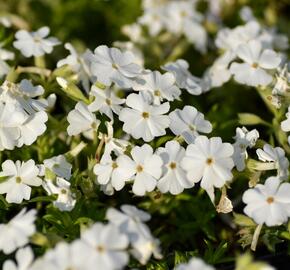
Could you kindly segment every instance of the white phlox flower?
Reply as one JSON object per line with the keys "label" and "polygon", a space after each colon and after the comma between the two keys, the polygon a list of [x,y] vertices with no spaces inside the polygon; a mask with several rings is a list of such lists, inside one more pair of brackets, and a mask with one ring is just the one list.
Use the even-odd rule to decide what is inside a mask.
{"label": "white phlox flower", "polygon": [[185,149],[176,141],[170,141],[166,143],[165,148],[158,148],[156,153],[162,158],[163,162],[163,172],[161,177],[158,181],[157,186],[159,190],[163,193],[169,192],[175,195],[180,193],[186,188],[190,188],[195,184],[189,180],[192,179],[187,178],[186,171],[180,166],[181,161],[185,155]]}
{"label": "white phlox flower", "polygon": [[128,140],[124,139],[120,139],[114,138],[114,132],[112,122],[106,122],[105,124],[107,128],[107,134],[102,134],[104,133],[99,132],[99,139],[101,140],[103,139],[105,144],[104,151],[102,158],[106,158],[111,155],[112,151],[116,156],[123,154],[130,143]]}
{"label": "white phlox flower", "polygon": [[[68,181],[71,177],[71,175],[72,165],[69,163],[64,155],[60,155],[47,159],[46,158],[43,162],[44,170],[47,168],[53,172],[56,176],[67,179]],[[44,174],[46,172],[43,172],[43,173]]]}
{"label": "white phlox flower", "polygon": [[67,119],[69,123],[69,125],[67,129],[68,135],[71,136],[77,135],[84,132],[96,131],[97,130],[100,123],[100,121],[96,119],[96,118],[95,114],[90,111],[87,105],[80,101],[76,104],[76,105],[74,110],[70,111],[67,117]]}
{"label": "white phlox flower", "polygon": [[271,74],[266,71],[271,70],[275,70],[279,65],[281,61],[281,57],[277,53],[272,50],[268,49],[263,50],[262,46],[260,42],[255,40],[252,40],[247,43],[241,45],[237,49],[237,56],[245,62],[243,63],[239,63],[235,62],[230,65],[230,70],[233,75],[235,80],[240,83],[252,86],[263,86],[267,85],[272,82],[273,78]]}
{"label": "white phlox flower", "polygon": [[178,265],[174,270],[214,270],[215,268],[205,263],[202,259],[198,258],[191,258],[188,263],[183,263]]}
{"label": "white phlox flower", "polygon": [[243,197],[243,202],[247,205],[244,209],[245,214],[254,219],[257,224],[265,224],[268,226],[275,226],[280,225],[286,222],[290,215],[290,198],[289,200],[290,184],[288,183],[282,183],[278,177],[269,177],[265,182],[265,184],[257,184],[255,187],[244,192]]}
{"label": "white phlox flower", "polygon": [[[288,112],[286,114],[286,119],[281,122],[281,128],[283,131],[288,132],[290,131],[290,105],[288,108]],[[290,134],[288,137],[288,142],[290,145]]]}
{"label": "white phlox flower", "polygon": [[118,157],[118,162],[122,164],[122,167],[127,167],[128,179],[133,179],[133,186],[132,190],[134,194],[140,196],[144,196],[146,192],[150,192],[153,191],[157,183],[157,179],[159,179],[162,173],[162,166],[163,162],[161,158],[157,155],[153,154],[153,150],[151,146],[147,144],[143,144],[142,147],[136,146],[131,150],[132,159],[126,155],[122,155]]}
{"label": "white phlox flower", "polygon": [[171,73],[167,72],[164,74],[162,74],[158,71],[152,71],[154,72],[147,73],[141,76],[141,79],[144,80],[144,84],[139,84],[134,87],[135,86],[132,87],[136,90],[145,91],[149,91],[153,98],[155,104],[159,105],[164,99],[168,101],[172,101],[176,99],[179,99],[179,97],[181,93],[180,89],[175,85],[175,78]]}
{"label": "white phlox flower", "polygon": [[268,144],[265,144],[262,151],[262,149],[257,149],[256,152],[258,156],[259,160],[260,160],[269,164],[268,168],[264,168],[264,169],[275,170],[276,168],[279,177],[283,180],[287,179],[289,175],[289,161],[287,157],[285,156],[285,152],[283,148],[279,147],[275,147],[275,148]]}
{"label": "white phlox flower", "polygon": [[96,48],[92,57],[91,62],[91,71],[93,75],[97,77],[97,81],[107,86],[110,86],[112,82],[116,83],[119,87],[124,88],[130,88],[132,83],[132,79],[136,77],[141,74],[142,68],[136,64],[135,57],[130,51],[122,52],[116,48],[109,48],[105,45],[101,45]]}
{"label": "white phlox flower", "polygon": [[107,209],[106,217],[109,221],[119,227],[122,232],[128,235],[131,244],[133,248],[131,251],[132,255],[142,264],[146,264],[152,254],[157,259],[161,257],[159,246],[159,241],[152,236],[148,227],[144,222],[149,221],[150,219],[150,215],[144,211],[139,209],[134,206],[128,205],[122,205],[121,208],[122,212],[112,208]]}
{"label": "white phlox flower", "polygon": [[10,260],[6,260],[3,265],[3,270],[28,270],[32,269],[30,268],[33,262],[34,256],[32,249],[28,246],[25,247],[17,250],[16,255],[16,259],[17,265],[14,261]]}
{"label": "white phlox flower", "polygon": [[15,35],[16,39],[17,40],[13,42],[13,46],[17,49],[21,51],[21,52],[25,57],[29,57],[33,56],[37,57],[42,56],[46,54],[50,54],[53,50],[53,47],[60,44],[59,40],[57,38],[53,37],[47,37],[50,31],[50,29],[46,26],[42,27],[35,32],[29,32],[25,30],[19,30]]}
{"label": "white phlox flower", "polygon": [[74,207],[76,203],[75,195],[72,192],[70,188],[71,183],[63,178],[57,177],[56,177],[55,181],[48,179],[44,181],[43,181],[42,185],[48,194],[49,195],[53,195],[51,194],[57,195],[57,199],[53,202],[53,205],[61,211],[71,211]]}
{"label": "white phlox flower", "polygon": [[[31,82],[24,79],[18,84],[16,84],[6,81],[1,85],[0,89],[1,117],[4,122],[2,126],[2,148],[12,150],[15,146],[20,147],[23,145],[30,145],[35,142],[36,139],[46,131],[46,123],[48,119],[48,114],[44,111],[48,104],[45,99],[33,99],[36,97],[44,93],[44,89],[39,85],[34,87]],[[7,137],[7,132],[9,132],[13,129],[13,133],[10,138]],[[13,114],[9,115],[9,111],[13,111]]]}
{"label": "white phlox flower", "polygon": [[6,254],[10,254],[18,248],[25,246],[29,241],[29,237],[35,233],[36,229],[34,223],[36,216],[36,210],[34,209],[27,211],[24,207],[21,211],[6,224],[0,224],[0,249]]}
{"label": "white phlox flower", "polygon": [[172,73],[175,77],[176,83],[178,87],[182,89],[186,89],[190,94],[195,95],[199,95],[203,92],[202,91],[200,84],[200,79],[192,75],[188,69],[189,69],[189,65],[187,61],[183,59],[178,59],[177,61],[168,63],[163,66],[163,69],[167,71]]}
{"label": "white phlox flower", "polygon": [[125,103],[125,99],[122,99],[117,96],[113,89],[110,88],[102,89],[94,85],[93,85],[91,89],[90,95],[94,97],[94,101],[88,106],[89,110],[93,112],[97,112],[98,111],[105,115],[109,117],[112,122],[114,119],[113,112],[118,115],[122,109],[121,104]]}
{"label": "white phlox flower", "polygon": [[126,250],[128,246],[129,242],[128,238],[126,234],[122,234],[118,228],[114,224],[110,224],[104,225],[100,223],[95,223],[92,227],[83,232],[81,236],[81,240],[89,249],[87,254],[87,263],[93,268],[110,270],[121,269],[128,263],[129,256]]}
{"label": "white phlox flower", "polygon": [[234,29],[224,28],[219,31],[216,38],[215,43],[218,48],[227,51],[231,51],[235,53],[240,44],[244,44],[252,40],[256,40],[257,38],[261,33],[261,28],[260,24],[256,21],[251,21],[247,23],[247,24],[235,27]]}
{"label": "white phlox flower", "polygon": [[144,141],[148,142],[154,139],[154,137],[165,135],[166,133],[165,129],[169,126],[169,118],[167,115],[163,115],[169,111],[169,103],[163,103],[160,105],[152,105],[147,102],[141,95],[134,94],[130,94],[126,100],[126,105],[131,108],[123,108],[120,113],[119,118],[124,123],[123,128],[124,131],[131,135],[136,139],[142,138]]}
{"label": "white phlox flower", "polygon": [[186,154],[181,162],[181,166],[186,170],[188,179],[190,179],[195,183],[201,181],[201,187],[206,190],[211,189],[214,187],[221,188],[226,182],[231,180],[233,176],[231,171],[234,166],[234,161],[233,163],[232,157],[234,150],[232,145],[228,143],[223,143],[220,137],[213,137],[209,139],[205,136],[198,136],[193,144],[189,144],[186,150]]}
{"label": "white phlox flower", "polygon": [[13,60],[14,58],[14,53],[2,48],[1,44],[0,46],[0,78],[8,73],[10,69],[10,67],[7,63],[8,60]]}
{"label": "white phlox flower", "polygon": [[245,127],[239,128],[239,126],[236,130],[236,134],[234,138],[235,139],[235,143],[233,144],[234,150],[233,159],[235,164],[238,171],[243,171],[245,168],[245,161],[248,157],[247,148],[252,148],[256,143],[259,137],[259,132],[255,129],[248,131]]}
{"label": "white phlox flower", "polygon": [[[91,250],[86,244],[79,240],[76,240],[70,244],[63,242],[58,243],[54,248],[47,251],[44,256],[39,258],[34,262],[29,270],[40,270],[38,269],[49,270],[53,269],[60,270],[65,270],[69,269],[80,270],[90,270],[96,268],[91,264],[89,264],[88,255]],[[106,267],[102,269],[107,269]]]}
{"label": "white phlox flower", "polygon": [[126,163],[123,162],[124,158],[120,155],[116,160],[112,160],[111,156],[104,156],[106,157],[102,157],[101,161],[95,165],[93,170],[96,176],[97,176],[96,181],[98,184],[102,185],[106,185],[110,183],[113,188],[118,191],[122,189],[125,185],[126,181],[130,180],[131,176],[131,173],[127,169]]}
{"label": "white phlox flower", "polygon": [[45,90],[41,85],[34,86],[29,80],[23,79],[19,84],[15,84],[8,81],[5,81],[2,85],[0,89],[0,98],[3,102],[10,103],[18,103],[24,111],[31,115],[37,112],[42,111],[46,109],[48,105],[48,101],[42,98],[40,99],[34,99],[44,94]]}
{"label": "white phlox flower", "polygon": [[38,177],[39,173],[39,170],[34,161],[31,159],[25,162],[17,161],[15,163],[11,160],[7,160],[2,163],[2,171],[0,172],[0,176],[6,179],[0,183],[0,194],[6,194],[6,198],[7,202],[11,203],[15,203],[20,204],[24,199],[29,201],[31,194],[31,186],[40,186],[42,183],[42,179]]}
{"label": "white phlox flower", "polygon": [[212,66],[207,69],[200,84],[204,92],[208,91],[212,88],[221,86],[228,81],[229,81],[232,75],[229,69],[229,65],[231,61],[235,58],[235,54],[231,51],[226,51],[225,53],[216,59]]}
{"label": "white phlox flower", "polygon": [[182,136],[188,144],[194,142],[196,137],[201,133],[210,133],[212,130],[212,126],[209,121],[204,119],[204,115],[202,113],[198,112],[196,108],[192,106],[186,105],[182,110],[178,109],[175,110],[169,114],[170,122],[169,127],[174,134],[178,136]]}

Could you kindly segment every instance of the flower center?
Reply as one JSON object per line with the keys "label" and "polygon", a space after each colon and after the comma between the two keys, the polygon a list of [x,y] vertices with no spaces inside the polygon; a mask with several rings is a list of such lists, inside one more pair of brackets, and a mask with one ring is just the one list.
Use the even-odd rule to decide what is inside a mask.
{"label": "flower center", "polygon": [[191,131],[195,131],[196,129],[195,125],[191,124],[190,123],[189,128]]}
{"label": "flower center", "polygon": [[180,12],[180,16],[182,17],[186,17],[187,16],[187,12],[184,10]]}
{"label": "flower center", "polygon": [[244,144],[240,144],[239,146],[241,150],[247,149],[246,148],[246,146]]}
{"label": "flower center", "polygon": [[175,162],[171,162],[169,166],[171,169],[176,169],[177,166]]}
{"label": "flower center", "polygon": [[110,106],[112,103],[110,99],[106,99],[107,106],[108,104]]}
{"label": "flower center", "polygon": [[161,95],[161,94],[160,90],[155,90],[154,93],[154,95],[160,97]]}
{"label": "flower center", "polygon": [[145,119],[149,118],[149,113],[147,112],[143,112],[142,115],[143,118]]}
{"label": "flower center", "polygon": [[61,193],[64,194],[68,193],[67,192],[67,190],[65,189],[61,189]]}
{"label": "flower center", "polygon": [[113,63],[112,65],[113,69],[118,69],[118,68],[117,64]]}
{"label": "flower center", "polygon": [[21,181],[21,177],[17,176],[19,177],[16,177],[16,183],[20,184],[22,180]]}
{"label": "flower center", "polygon": [[94,121],[91,125],[92,130],[93,129],[96,129],[97,127],[97,125]]}
{"label": "flower center", "polygon": [[213,162],[213,158],[207,158],[206,163],[208,164],[206,165],[211,165]]}
{"label": "flower center", "polygon": [[253,63],[252,66],[253,68],[257,68],[258,67],[258,63]]}
{"label": "flower center", "polygon": [[271,196],[267,198],[267,203],[271,204],[272,203],[274,202],[274,198]]}
{"label": "flower center", "polygon": [[112,163],[112,168],[115,169],[118,167],[117,163],[115,162]]}
{"label": "flower center", "polygon": [[39,37],[34,37],[34,41],[37,43],[40,43],[41,42],[41,38]]}
{"label": "flower center", "polygon": [[139,164],[136,168],[136,170],[139,174],[140,173],[143,171],[143,167],[140,165]]}
{"label": "flower center", "polygon": [[98,245],[96,248],[97,251],[101,253],[105,251],[105,249],[102,245]]}

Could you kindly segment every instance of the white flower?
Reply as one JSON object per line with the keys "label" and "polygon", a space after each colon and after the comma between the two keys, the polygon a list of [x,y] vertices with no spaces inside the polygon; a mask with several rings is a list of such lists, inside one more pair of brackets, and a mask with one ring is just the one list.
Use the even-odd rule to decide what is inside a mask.
{"label": "white flower", "polygon": [[260,161],[266,162],[273,165],[272,167],[269,167],[269,169],[276,169],[278,172],[278,176],[283,180],[287,179],[289,175],[289,162],[286,156],[285,155],[285,150],[279,147],[275,147],[275,148],[268,144],[265,144],[262,151],[262,149],[257,149],[256,152]]}
{"label": "white flower", "polygon": [[106,185],[110,183],[114,189],[118,191],[122,189],[124,186],[126,181],[130,180],[131,175],[130,171],[127,170],[127,168],[126,163],[122,162],[123,160],[122,156],[119,156],[116,160],[112,160],[111,156],[106,156],[101,159],[100,163],[98,163],[95,165],[93,170],[97,177],[96,181],[100,184],[102,185]]}
{"label": "white flower", "polygon": [[29,270],[40,270],[38,269],[47,270],[53,270],[51,269],[60,270],[65,270],[69,269],[80,270],[87,270],[94,269],[94,267],[88,263],[88,255],[91,249],[80,240],[76,240],[70,244],[63,242],[57,243],[56,247],[46,252],[42,258],[37,259]]}
{"label": "white flower", "polygon": [[44,167],[49,169],[54,172],[57,176],[62,177],[60,178],[70,179],[72,166],[67,160],[64,155],[59,155],[48,159],[46,159],[43,161]]}
{"label": "white flower", "polygon": [[16,110],[16,106],[13,104],[5,104],[1,102],[0,103],[0,150],[8,149],[11,150],[18,144],[18,140],[20,136],[20,132],[19,128],[18,128],[23,118],[23,117],[22,113]]}
{"label": "white flower", "polygon": [[151,217],[150,214],[131,205],[122,205],[121,208],[122,212],[117,210],[113,208],[109,208],[106,213],[106,219],[107,219],[112,223],[119,227],[121,231],[122,232],[127,234],[131,242],[135,242],[133,241],[138,238],[139,234],[139,232],[145,224],[143,223],[149,221]]}
{"label": "white flower", "polygon": [[99,82],[105,85],[110,86],[112,82],[116,83],[119,87],[126,88],[130,88],[131,84],[131,80],[137,76],[141,74],[141,67],[136,64],[135,57],[130,51],[122,52],[116,48],[109,48],[105,45],[101,45],[96,48],[93,56],[91,60],[91,70],[92,74],[96,76],[98,81]]}
{"label": "white flower", "polygon": [[69,123],[69,125],[67,129],[68,134],[71,136],[77,135],[83,132],[88,132],[93,130],[97,130],[98,127],[100,123],[100,121],[96,119],[96,116],[89,110],[87,105],[86,105],[81,101],[76,104],[75,109],[68,113],[67,119]]}
{"label": "white flower", "polygon": [[133,249],[131,252],[133,255],[140,263],[145,264],[151,256],[153,254],[156,259],[161,257],[159,249],[159,241],[153,238],[148,228],[144,222],[150,220],[150,215],[143,211],[138,209],[134,206],[128,205],[122,205],[121,208],[122,212],[112,208],[107,209],[106,217],[109,221],[119,227],[122,232],[128,235],[131,245],[132,243]]}
{"label": "white flower", "polygon": [[114,138],[112,122],[105,122],[105,124],[107,128],[107,134],[102,134],[104,133],[99,132],[99,140],[104,139],[105,145],[104,152],[102,156],[102,158],[105,158],[111,155],[112,152],[116,155],[118,156],[124,153],[127,147],[130,143],[128,140],[124,139],[120,139]]}
{"label": "white flower", "polygon": [[0,78],[8,73],[10,69],[9,65],[5,62],[8,60],[13,60],[14,58],[14,53],[11,52],[5,49],[4,50],[0,44]]}
{"label": "white flower", "polygon": [[[182,32],[186,23],[186,22],[191,21],[200,22],[202,19],[202,14],[198,13],[195,9],[195,6],[194,1],[171,1],[166,5],[165,12],[164,22],[166,27],[170,32],[178,34]],[[194,28],[193,31],[195,30]]]}
{"label": "white flower", "polygon": [[147,26],[149,33],[151,36],[155,36],[159,34],[163,27],[164,15],[164,8],[160,7],[156,8],[154,8],[146,9],[144,13],[140,18],[139,16],[138,22],[142,25],[143,25]]}
{"label": "white flower", "polygon": [[160,246],[160,241],[152,236],[148,227],[144,227],[142,231],[140,231],[139,237],[132,244],[133,250],[132,248],[131,253],[141,264],[145,265],[148,261],[152,255],[157,259],[161,259],[162,257],[162,253],[161,255],[159,244]]}
{"label": "white flower", "polygon": [[163,163],[161,158],[157,155],[153,154],[153,150],[151,146],[147,144],[145,144],[140,147],[136,145],[131,151],[132,159],[125,155],[120,156],[118,160],[120,162],[123,164],[122,167],[127,167],[127,170],[129,178],[135,176],[132,191],[133,189],[133,193],[139,196],[144,196],[145,192],[149,192],[153,191],[157,183],[157,179],[159,179],[162,173],[162,167],[161,169]]}
{"label": "white flower", "polygon": [[231,64],[230,69],[231,73],[233,74],[236,81],[240,83],[252,86],[267,85],[272,82],[273,78],[274,77],[265,71],[275,69],[280,65],[281,59],[273,50],[267,49],[263,50],[261,43],[255,40],[252,40],[245,44],[242,44],[238,47],[237,52],[238,57],[242,59],[246,63],[237,63],[235,62]]}
{"label": "white flower", "polygon": [[94,112],[98,111],[105,114],[106,115],[113,121],[114,119],[113,112],[118,115],[122,109],[121,104],[125,103],[125,99],[118,98],[113,89],[108,88],[104,89],[101,89],[94,85],[93,85],[91,89],[90,95],[94,96],[94,100],[88,107],[90,111]]}
{"label": "white flower", "polygon": [[184,24],[184,34],[188,40],[189,42],[193,43],[196,49],[202,53],[204,53],[206,52],[207,44],[207,33],[204,27],[199,23],[195,21],[191,20],[186,20]]}
{"label": "white flower", "polygon": [[217,137],[213,137],[209,139],[205,136],[198,136],[195,140],[194,144],[189,144],[186,150],[186,155],[181,162],[181,166],[187,171],[187,177],[192,180],[190,181],[197,182],[201,180],[201,187],[206,190],[215,187],[220,188],[228,181],[232,179],[232,175],[231,171],[234,166],[234,163],[231,157],[234,151],[232,145],[228,143],[222,143],[221,138]]}
{"label": "white flower", "polygon": [[183,59],[179,59],[175,62],[171,62],[164,65],[163,69],[172,73],[175,77],[177,86],[180,88],[185,89],[191,94],[194,95],[199,95],[203,92],[202,91],[200,84],[200,79],[196,77],[195,77],[188,71],[189,65],[187,61]]}
{"label": "white flower", "polygon": [[206,133],[210,133],[212,130],[212,126],[210,122],[204,119],[204,115],[202,113],[198,112],[196,108],[192,106],[184,106],[183,110],[177,109],[169,114],[170,121],[170,125],[169,127],[174,134],[178,136],[181,135],[185,140],[188,144],[193,143],[195,139],[199,134],[199,132]]}
{"label": "white flower", "polygon": [[60,210],[61,211],[71,211],[74,207],[76,203],[76,199],[75,199],[74,195],[70,189],[70,182],[69,182],[62,178],[58,177],[56,177],[55,183],[51,180],[47,180],[42,183],[43,187],[47,192],[50,195],[54,194],[58,195],[56,200],[53,202],[54,206]]}
{"label": "white flower", "polygon": [[201,83],[203,90],[206,91],[212,88],[221,86],[225,83],[230,80],[232,74],[231,73],[228,67],[230,62],[235,58],[235,54],[230,51],[228,51],[216,59],[212,66],[206,71],[203,77],[203,81]]}
{"label": "white flower", "polygon": [[159,190],[163,193],[169,192],[175,195],[180,193],[186,188],[190,188],[195,184],[187,178],[186,173],[180,165],[180,163],[183,158],[185,154],[185,149],[176,141],[170,141],[166,143],[165,148],[158,148],[157,153],[163,160],[163,172],[162,176],[159,180],[157,186]]}
{"label": "white flower", "polygon": [[126,249],[129,243],[128,237],[120,232],[116,226],[112,224],[104,225],[100,223],[96,223],[90,228],[82,233],[81,240],[91,249],[87,254],[87,259],[92,266],[97,269],[103,269],[110,270],[121,269],[127,264],[128,260],[128,255]]}
{"label": "white flower", "polygon": [[[286,114],[286,118],[285,120],[281,122],[281,129],[286,132],[289,132],[290,130],[290,105],[288,108],[288,112]],[[288,138],[288,142],[290,145],[290,135]]]}
{"label": "white flower", "polygon": [[248,157],[247,148],[248,147],[252,148],[256,143],[257,139],[259,138],[259,134],[257,130],[256,129],[249,131],[244,127],[240,128],[238,127],[236,130],[235,143],[233,144],[234,148],[234,152],[233,157],[234,162],[238,171],[243,171],[245,168],[245,161]]}
{"label": "white flower", "polygon": [[140,43],[144,42],[144,38],[142,36],[142,29],[141,25],[136,23],[131,23],[133,24],[129,24],[122,26],[121,30],[123,34],[127,36],[132,42],[132,44],[135,43]]}
{"label": "white flower", "polygon": [[[116,41],[112,43],[114,44],[113,45],[118,48],[122,51],[129,51],[133,53],[135,57],[135,63],[143,68],[144,66],[144,61],[145,61],[143,53],[141,48],[137,44],[130,41]],[[139,40],[139,43],[143,41],[141,40],[143,39]]]}
{"label": "white flower", "polygon": [[19,124],[20,133],[20,137],[18,141],[18,145],[16,146],[20,147],[24,144],[26,145],[30,145],[34,142],[36,141],[37,137],[41,135],[45,132],[47,127],[46,127],[45,123],[47,122],[48,118],[48,116],[46,112],[42,111],[35,113],[31,115],[23,114],[23,121],[20,126]]}
{"label": "white flower", "polygon": [[254,21],[251,21],[246,24],[241,26],[237,26],[236,28],[232,29],[224,28],[219,31],[217,35],[217,37],[215,41],[216,46],[221,49],[227,51],[227,50],[235,52],[239,45],[249,42],[251,40],[257,39],[257,38],[261,32],[261,27],[258,22]]}
{"label": "white flower", "polygon": [[37,138],[39,136],[45,132],[46,128],[45,123],[48,119],[47,113],[43,110],[49,105],[45,99],[33,99],[36,97],[44,93],[44,89],[40,86],[33,86],[31,82],[24,79],[18,84],[16,84],[6,81],[0,86],[0,124],[0,149],[7,149],[12,150],[15,146],[20,147],[24,144],[27,145],[31,145]]}
{"label": "white flower", "polygon": [[38,176],[39,170],[32,159],[25,162],[17,161],[15,163],[11,160],[7,160],[2,163],[2,172],[0,172],[0,177],[5,177],[4,181],[0,183],[0,194],[6,194],[6,198],[7,202],[12,203],[22,203],[23,199],[28,200],[30,199],[31,191],[31,186],[39,186],[42,184],[42,180]]}
{"label": "white flower", "polygon": [[191,258],[189,262],[185,264],[179,264],[176,268],[175,270],[214,270],[215,268],[205,263],[202,259],[198,258]]}
{"label": "white flower", "polygon": [[273,226],[280,225],[287,222],[288,218],[290,215],[290,200],[289,196],[290,190],[290,183],[281,183],[278,177],[269,177],[266,181],[264,185],[260,184],[256,185],[255,188],[247,190],[243,195],[243,202],[247,204],[243,211],[250,217],[258,224],[264,224],[264,223],[268,226]]}
{"label": "white flower", "polygon": [[23,79],[19,84],[15,84],[8,81],[6,81],[1,85],[0,92],[1,93],[0,98],[3,101],[7,103],[17,103],[27,114],[32,115],[37,112],[45,110],[48,106],[48,101],[44,99],[34,99],[41,95],[45,92],[44,88],[40,85],[34,86],[29,80]]}
{"label": "white flower", "polygon": [[288,71],[288,66],[286,63],[285,65],[282,70],[281,68],[276,76],[276,80],[272,93],[274,95],[287,95],[287,91],[289,91],[290,89],[290,84],[289,86],[290,79],[290,75]]}
{"label": "white flower", "polygon": [[141,80],[143,80],[146,82],[136,85],[136,87],[133,87],[135,90],[148,91],[152,96],[154,100],[154,103],[159,105],[162,100],[165,99],[169,101],[173,101],[174,99],[178,99],[181,93],[180,89],[175,85],[175,78],[172,74],[168,72],[164,74],[162,74],[158,71],[155,71],[142,75]]}
{"label": "white flower", "polygon": [[61,43],[56,38],[52,37],[46,38],[51,30],[47,27],[43,27],[34,32],[29,32],[25,30],[19,30],[16,34],[15,36],[17,40],[13,42],[13,46],[17,49],[21,51],[21,52],[25,57],[29,57],[33,56],[37,57],[41,56],[45,54],[50,54],[52,51],[54,46],[55,46]]}
{"label": "white flower", "polygon": [[118,118],[124,123],[123,130],[131,135],[136,139],[142,138],[144,141],[148,142],[154,139],[154,137],[165,135],[166,133],[165,129],[169,126],[169,119],[167,115],[163,115],[169,111],[169,103],[164,103],[160,105],[151,105],[140,95],[135,94],[131,94],[127,97],[126,102],[127,106],[132,108],[123,108]]}
{"label": "white flower", "polygon": [[13,218],[6,224],[0,224],[0,248],[5,254],[9,254],[16,250],[16,249],[25,245],[29,242],[29,237],[35,233],[35,227],[34,222],[36,218],[36,211],[37,210],[33,209],[27,212],[25,208]]}
{"label": "white flower", "polygon": [[6,260],[3,265],[3,270],[30,270],[30,267],[33,261],[34,257],[32,249],[28,246],[17,250],[16,254],[16,258],[17,266],[14,261],[10,260]]}

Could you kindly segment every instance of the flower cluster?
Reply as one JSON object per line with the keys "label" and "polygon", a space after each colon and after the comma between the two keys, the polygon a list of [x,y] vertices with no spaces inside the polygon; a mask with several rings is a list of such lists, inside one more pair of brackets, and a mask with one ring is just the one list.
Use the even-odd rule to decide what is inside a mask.
{"label": "flower cluster", "polygon": [[6,224],[0,224],[0,237],[1,243],[0,248],[5,254],[9,254],[19,248],[16,254],[17,266],[13,260],[4,261],[3,270],[14,269],[34,270],[39,269],[81,269],[92,270],[98,268],[111,270],[123,269],[127,264],[131,253],[141,264],[146,264],[152,254],[157,258],[161,258],[159,247],[159,241],[153,237],[145,222],[150,219],[150,215],[145,212],[130,205],[122,205],[122,212],[112,208],[108,209],[106,216],[109,223],[105,224],[98,222],[83,231],[79,239],[74,240],[72,243],[60,242],[52,249],[47,252],[41,257],[34,260],[34,255],[30,246],[23,247],[29,243],[29,237],[36,233],[34,222],[36,218],[36,210],[31,210],[25,213],[25,208],[16,216]]}
{"label": "flower cluster", "polygon": [[[10,256],[3,264],[3,270],[16,269],[28,270],[47,269],[117,270],[140,267],[165,258],[161,253],[162,240],[168,241],[165,251],[170,251],[175,244],[164,232],[177,230],[175,238],[183,237],[179,230],[201,228],[202,233],[211,235],[205,240],[207,261],[218,263],[226,247],[222,244],[215,252],[210,241],[216,242],[230,236],[214,236],[213,228],[206,224],[216,216],[232,228],[242,225],[241,242],[255,250],[261,232],[268,247],[272,227],[276,226],[274,236],[290,240],[287,225],[290,215],[290,185],[289,180],[290,128],[289,75],[287,63],[288,39],[274,29],[267,28],[255,18],[249,8],[242,10],[241,16],[245,23],[231,29],[223,26],[219,21],[222,1],[209,0],[203,15],[197,1],[189,0],[143,0],[143,13],[134,24],[123,26],[123,31],[130,41],[98,46],[92,51],[87,49],[80,53],[70,42],[63,46],[70,54],[55,63],[55,69],[46,64],[46,58],[60,42],[56,37],[48,37],[50,29],[45,26],[34,32],[18,30],[9,50],[0,47],[0,158],[1,162],[0,181],[0,219],[0,252]],[[212,99],[223,94],[222,89],[226,83],[243,88],[258,99],[263,110],[269,109],[270,118],[250,113],[240,113],[239,97],[235,97],[237,108],[224,108],[223,102],[213,104]],[[190,72],[194,64],[184,59],[187,45],[203,56],[214,47],[215,61],[211,55],[205,62],[212,61],[198,78]],[[188,254],[183,257],[176,251],[175,261],[186,262],[174,266],[176,270],[211,270],[215,268],[196,256],[188,261]],[[251,262],[251,258],[237,260],[237,270],[252,266],[256,269],[274,269],[267,265]],[[34,57],[35,66],[12,65],[19,55],[28,62]],[[196,216],[194,221],[177,210],[183,207],[183,201]],[[217,26],[215,38],[207,28],[210,21]],[[155,63],[150,65],[146,56],[159,51],[160,58],[151,57]],[[156,229],[155,215],[167,221]],[[229,121],[220,120],[227,110],[232,110]],[[231,212],[243,206],[245,215],[235,213],[233,219]],[[177,247],[192,248],[191,244],[178,242]],[[171,218],[187,220],[188,224],[172,222]],[[8,27],[7,21],[0,18],[0,24]],[[148,44],[152,43],[155,47],[148,53]],[[165,42],[171,45],[161,50]],[[15,217],[15,209],[19,210]]]}

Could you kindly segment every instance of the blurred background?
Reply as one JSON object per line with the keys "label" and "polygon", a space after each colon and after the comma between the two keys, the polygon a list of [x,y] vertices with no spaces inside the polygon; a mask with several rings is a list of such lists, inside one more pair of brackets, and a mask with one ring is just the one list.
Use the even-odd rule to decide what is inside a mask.
{"label": "blurred background", "polygon": [[[141,0],[0,0],[0,15],[7,13],[17,14],[25,20],[32,31],[44,25],[48,25],[51,29],[52,33],[60,39],[65,42],[69,41],[74,43],[79,42],[86,44],[86,46],[92,49],[101,43],[109,45],[114,41],[124,39],[120,31],[121,25],[133,23],[142,12]],[[223,10],[223,20],[229,26],[237,25],[239,18],[238,13],[241,7],[245,5],[252,7],[255,16],[266,19],[268,24],[277,24],[282,31],[290,33],[289,25],[287,19],[290,13],[290,0],[224,0],[227,8]],[[202,0],[200,6],[201,10],[210,0]],[[223,0],[212,0],[215,1],[223,1]]]}

